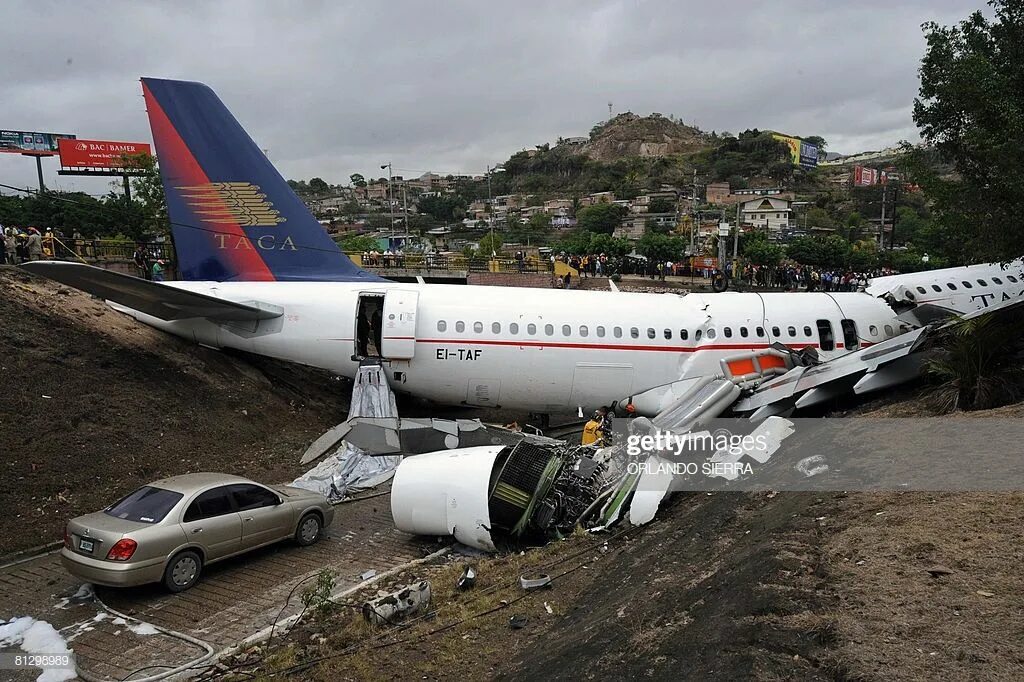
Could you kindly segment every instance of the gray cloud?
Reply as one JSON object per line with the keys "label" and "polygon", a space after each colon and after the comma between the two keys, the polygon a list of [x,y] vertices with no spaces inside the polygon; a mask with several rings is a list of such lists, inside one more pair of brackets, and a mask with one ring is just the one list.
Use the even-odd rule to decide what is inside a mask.
{"label": "gray cloud", "polygon": [[[736,131],[754,127],[825,136],[833,150],[849,152],[882,147],[917,135],[910,116],[923,44],[921,22],[955,23],[982,3],[945,0],[822,2],[808,0],[779,3],[638,1],[481,3],[233,2],[200,3],[70,2],[7,2],[0,40],[6,49],[0,81],[0,127],[72,133],[88,138],[150,140],[138,78],[143,75],[204,81],[212,86],[287,177],[319,176],[338,183],[354,172],[380,176],[379,164],[390,160],[408,176],[423,170],[477,172],[517,150],[563,136],[586,134],[614,102],[614,110],[673,114],[707,129]],[[28,158],[0,153],[0,183],[35,185],[34,165]],[[48,184],[101,193],[104,182],[55,177],[56,160],[46,160]]]}

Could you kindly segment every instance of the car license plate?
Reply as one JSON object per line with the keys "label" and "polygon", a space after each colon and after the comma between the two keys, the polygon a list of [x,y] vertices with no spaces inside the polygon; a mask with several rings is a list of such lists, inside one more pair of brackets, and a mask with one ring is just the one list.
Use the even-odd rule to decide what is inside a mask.
{"label": "car license plate", "polygon": [[81,539],[79,543],[79,547],[80,551],[85,552],[91,553],[94,548],[94,541],[87,539]]}

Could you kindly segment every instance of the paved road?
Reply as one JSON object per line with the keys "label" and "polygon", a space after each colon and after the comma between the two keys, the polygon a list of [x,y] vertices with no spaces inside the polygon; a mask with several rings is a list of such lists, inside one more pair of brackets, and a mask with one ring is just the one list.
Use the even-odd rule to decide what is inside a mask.
{"label": "paved road", "polygon": [[[361,574],[371,570],[378,572],[421,558],[440,547],[436,543],[399,533],[392,525],[387,495],[338,506],[333,526],[318,544],[304,549],[287,542],[209,567],[197,587],[175,596],[154,585],[121,590],[97,588],[97,597],[111,609],[148,623],[202,640],[218,651],[238,643],[272,624],[279,614],[281,618],[300,612],[303,587],[296,591],[282,614],[288,594],[299,582],[327,568],[337,571],[337,588],[359,584]],[[121,620],[94,601],[78,604],[68,600],[82,584],[64,571],[55,552],[0,570],[0,619],[27,615],[50,622],[68,638],[81,668],[94,677],[120,680],[143,666],[159,666],[134,676],[143,677],[190,662],[206,653],[202,647],[164,634],[138,634],[128,627],[139,624]]]}

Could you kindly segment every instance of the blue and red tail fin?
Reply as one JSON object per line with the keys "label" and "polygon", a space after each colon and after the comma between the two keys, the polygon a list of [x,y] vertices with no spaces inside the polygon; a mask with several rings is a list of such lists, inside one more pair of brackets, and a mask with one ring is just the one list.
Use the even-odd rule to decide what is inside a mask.
{"label": "blue and red tail fin", "polygon": [[178,268],[184,279],[215,281],[380,281],[379,277],[357,267],[338,247],[213,91],[202,83],[145,78],[141,79],[160,168],[178,260]]}

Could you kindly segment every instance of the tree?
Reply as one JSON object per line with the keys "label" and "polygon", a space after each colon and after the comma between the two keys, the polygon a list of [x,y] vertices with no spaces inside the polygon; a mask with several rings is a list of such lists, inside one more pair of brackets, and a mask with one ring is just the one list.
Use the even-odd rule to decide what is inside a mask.
{"label": "tree", "polygon": [[1024,89],[1024,6],[1018,0],[989,0],[995,16],[991,22],[978,10],[957,25],[948,27],[929,22],[923,27],[928,47],[921,64],[919,94],[914,103],[913,117],[925,142],[935,147],[941,160],[952,164],[955,175],[944,174],[929,163],[926,152],[903,145],[911,154],[906,163],[915,179],[932,199],[947,240],[957,255],[965,259],[1009,260],[1024,254],[1024,232],[1019,226],[1024,210]]}
{"label": "tree", "polygon": [[823,156],[827,145],[826,140],[822,137],[817,135],[813,135],[802,138],[804,142],[813,145],[818,149],[819,157]]}
{"label": "tree", "polygon": [[641,237],[636,246],[636,251],[654,262],[676,261],[683,258],[686,245],[681,238],[658,234],[648,233]]}
{"label": "tree", "polygon": [[672,225],[663,223],[653,218],[648,218],[645,222],[645,233],[668,234],[672,231]]}
{"label": "tree", "polygon": [[319,194],[326,193],[330,188],[328,184],[322,178],[314,177],[309,182],[309,187],[312,192]]}
{"label": "tree", "polygon": [[784,250],[778,245],[769,242],[766,235],[761,231],[741,235],[741,254],[752,263],[758,265],[776,265],[781,261],[785,254]]}
{"label": "tree", "polygon": [[362,252],[374,250],[380,248],[379,241],[375,238],[363,235],[351,235],[343,238],[340,243],[342,250],[346,252]]}
{"label": "tree", "polygon": [[590,232],[605,234],[612,234],[628,211],[625,207],[617,204],[603,203],[581,208],[577,213],[577,224],[580,229]]}
{"label": "tree", "polygon": [[496,232],[487,234],[479,240],[479,253],[484,256],[489,257],[493,254],[498,254],[503,243],[502,235]]}
{"label": "tree", "polygon": [[676,208],[675,202],[667,198],[658,197],[651,200],[648,206],[648,213],[670,213],[675,212]]}
{"label": "tree", "polygon": [[350,177],[350,181],[352,186],[361,188],[366,187],[367,183],[363,175],[358,173],[353,173]]}
{"label": "tree", "polygon": [[145,170],[145,175],[133,177],[131,183],[133,198],[133,203],[138,202],[141,212],[141,220],[138,226],[138,233],[129,235],[137,238],[145,234],[166,234],[169,227],[169,221],[165,194],[163,185],[160,178],[159,169],[155,158],[147,154],[140,154],[133,157],[133,166]]}

